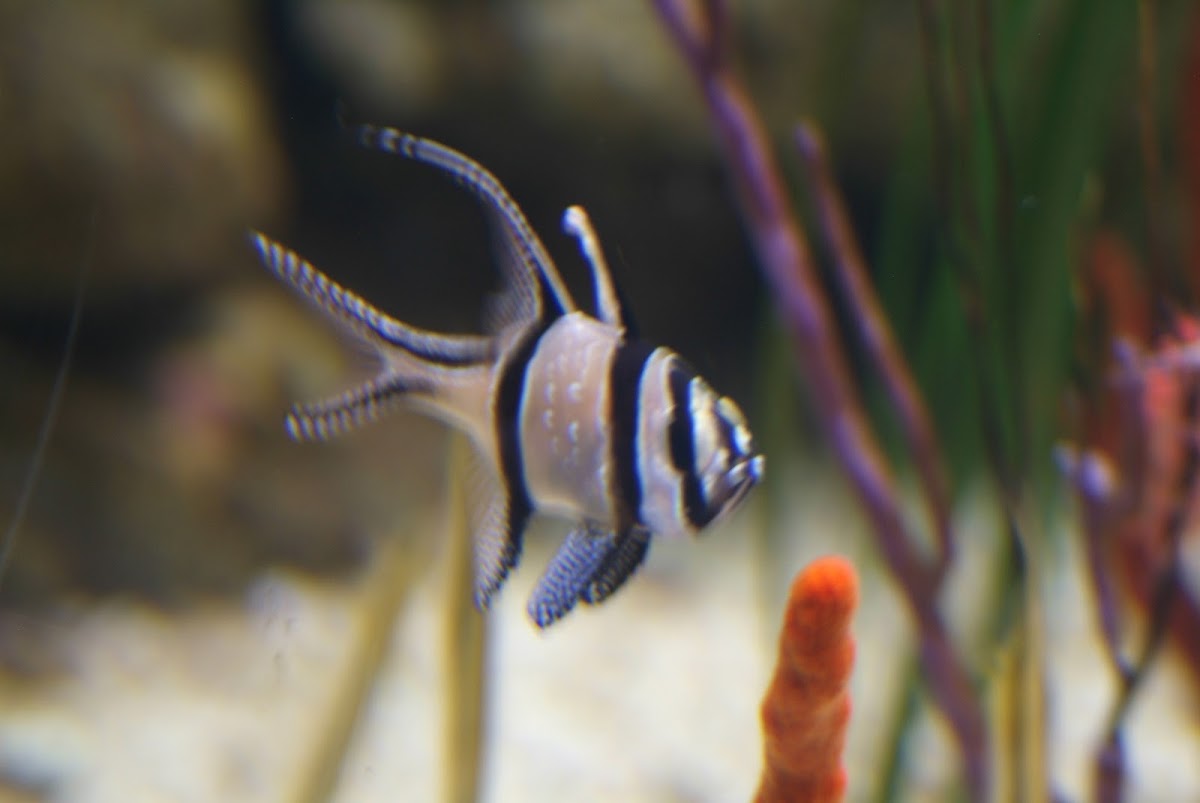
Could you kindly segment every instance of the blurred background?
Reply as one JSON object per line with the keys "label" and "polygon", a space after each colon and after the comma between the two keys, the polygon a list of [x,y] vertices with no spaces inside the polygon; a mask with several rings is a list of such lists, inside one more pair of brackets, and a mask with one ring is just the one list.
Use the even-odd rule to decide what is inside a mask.
{"label": "blurred background", "polygon": [[[917,638],[855,500],[833,463],[761,275],[697,88],[648,0],[312,0],[0,1],[0,527],[15,521],[0,583],[0,801],[471,800],[558,800],[726,801],[751,799],[762,759],[757,708],[770,673],[787,582],[814,554],[849,555],[865,578],[848,763],[851,800],[966,800],[953,741],[921,690]],[[990,716],[1015,608],[1031,604],[1043,614],[1040,698],[1048,787],[1059,800],[1093,799],[1092,763],[1119,683],[1104,655],[1074,507],[1050,456],[1056,442],[1102,443],[1110,338],[1160,332],[1121,302],[1150,296],[1190,309],[1200,148],[1199,15],[1187,1],[1094,4],[1081,0],[969,4],[747,0],[729,4],[731,58],[764,120],[802,215],[810,217],[791,128],[803,116],[820,126],[884,307],[926,397],[945,450],[959,549],[941,601]],[[559,220],[570,203],[587,207],[647,340],[672,346],[745,409],[769,463],[768,482],[737,515],[694,544],[655,542],[649,563],[614,600],[539,633],[524,617],[524,599],[565,528],[541,524],[484,626],[463,577],[462,445],[440,425],[407,412],[331,444],[293,444],[281,424],[289,405],[343,390],[371,363],[264,272],[246,241],[247,227],[262,230],[395,317],[435,330],[477,332],[485,299],[498,285],[485,222],[473,198],[432,169],[355,146],[338,118],[396,126],[449,144],[491,168],[520,203],[580,299],[589,297],[588,276]],[[1200,799],[1195,669],[1169,641],[1129,714],[1127,800]],[[914,521],[926,532],[889,408],[859,357],[850,353]],[[1005,498],[1017,486],[1040,574],[1031,582],[1007,540]],[[38,446],[73,322],[79,327],[49,440]],[[1119,593],[1135,634],[1153,608],[1134,592]],[[1145,69],[1144,17],[1150,13],[1154,70]],[[27,510],[14,519],[39,459]],[[1184,560],[1184,586],[1200,572]]]}

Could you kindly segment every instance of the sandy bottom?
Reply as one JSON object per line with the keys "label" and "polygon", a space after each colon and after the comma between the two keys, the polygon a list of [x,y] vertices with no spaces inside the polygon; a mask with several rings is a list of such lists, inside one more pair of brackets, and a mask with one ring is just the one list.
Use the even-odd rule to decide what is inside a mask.
{"label": "sandy bottom", "polygon": [[[752,797],[761,761],[757,706],[771,670],[783,588],[793,573],[814,556],[835,551],[849,556],[863,572],[863,605],[855,622],[860,652],[854,680],[855,709],[848,755],[852,799],[872,799],[890,759],[889,731],[911,676],[911,635],[904,610],[864,539],[861,520],[831,481],[809,481],[806,490],[769,518],[792,523],[771,535],[780,546],[771,560],[750,533],[767,520],[766,504],[758,502],[697,544],[656,543],[648,565],[623,591],[601,608],[580,610],[542,634],[525,619],[524,602],[560,531],[546,526],[532,534],[524,561],[489,615],[491,706],[486,728],[483,801],[738,801]],[[277,571],[263,574],[241,600],[168,613],[117,600],[62,609],[53,622],[8,616],[2,624],[8,634],[37,635],[58,671],[0,677],[0,800],[109,801],[295,801],[307,799],[305,786],[363,632],[360,583],[319,583],[298,574]],[[436,571],[409,594],[337,781],[335,801],[438,800],[449,757],[443,753],[442,705],[445,673],[441,634],[446,594]],[[1051,764],[1057,789],[1073,800],[1087,795],[1091,751],[1114,688],[1099,650],[1085,588],[1070,552],[1059,555],[1046,583]],[[1200,738],[1196,701],[1169,654],[1134,710],[1128,741],[1133,766],[1132,801],[1200,800]],[[989,531],[990,507],[968,502],[959,520],[964,542],[975,545],[958,568],[947,606],[957,632],[969,641],[982,616],[969,602],[986,586],[996,538]],[[957,769],[939,719],[922,709],[904,744],[907,800],[937,799],[946,793]]]}

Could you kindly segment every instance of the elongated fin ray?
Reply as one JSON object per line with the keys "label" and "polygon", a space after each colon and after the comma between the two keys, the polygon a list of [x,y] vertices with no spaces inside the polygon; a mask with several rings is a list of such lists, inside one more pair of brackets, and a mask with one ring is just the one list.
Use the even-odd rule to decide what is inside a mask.
{"label": "elongated fin ray", "polygon": [[302,297],[363,340],[371,344],[397,348],[421,360],[443,366],[472,365],[490,361],[494,355],[495,345],[492,337],[439,334],[407,325],[381,312],[356,294],[340,286],[294,252],[260,233],[251,231],[251,240],[265,266],[278,278]]}
{"label": "elongated fin ray", "polygon": [[612,277],[610,269],[591,221],[583,207],[575,205],[568,208],[564,214],[562,226],[564,231],[576,239],[581,252],[592,273],[597,319],[622,329],[631,337],[637,337],[636,328]]}
{"label": "elongated fin ray", "polygon": [[548,299],[534,298],[533,317],[543,317],[545,303],[549,303],[556,313],[572,312],[576,307],[540,239],[508,192],[492,173],[469,157],[445,145],[391,128],[362,124],[356,129],[358,138],[363,145],[432,165],[449,174],[486,204],[495,215],[503,236],[503,246],[508,250],[510,277],[515,286],[527,293],[537,293],[537,287],[531,280],[540,274],[551,292]]}
{"label": "elongated fin ray", "polygon": [[606,560],[592,577],[581,595],[582,599],[589,604],[598,604],[604,601],[622,586],[643,562],[648,552],[650,533],[644,529],[635,527],[625,531],[617,536],[617,541]]}
{"label": "elongated fin ray", "polygon": [[571,530],[539,580],[527,604],[528,615],[539,628],[545,628],[564,616],[577,604],[592,578],[616,550],[618,543],[614,533],[598,531],[581,524]]}
{"label": "elongated fin ray", "polygon": [[338,396],[315,403],[296,405],[285,419],[286,430],[293,439],[300,441],[327,440],[376,420],[383,414],[396,406],[409,394],[433,392],[432,384],[421,379],[384,374]]}

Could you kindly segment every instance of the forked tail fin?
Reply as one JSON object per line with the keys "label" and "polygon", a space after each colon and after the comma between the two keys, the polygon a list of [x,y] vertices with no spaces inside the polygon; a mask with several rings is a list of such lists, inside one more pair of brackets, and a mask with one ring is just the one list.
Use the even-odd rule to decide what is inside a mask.
{"label": "forked tail fin", "polygon": [[274,275],[295,292],[364,342],[382,351],[396,349],[423,362],[442,367],[457,367],[490,362],[494,357],[494,339],[486,336],[440,334],[408,325],[381,312],[356,294],[340,286],[294,252],[260,233],[252,231],[250,238],[263,263]]}
{"label": "forked tail fin", "polygon": [[291,250],[261,234],[252,231],[251,240],[266,267],[285,284],[360,341],[375,349],[383,366],[378,376],[343,394],[317,403],[296,405],[286,418],[287,431],[296,440],[326,440],[375,420],[404,401],[418,400],[436,403],[440,389],[452,387],[490,367],[496,356],[496,338],[472,335],[459,336],[436,333],[411,326],[387,316],[354,293],[341,287]]}
{"label": "forked tail fin", "polygon": [[295,405],[284,420],[287,431],[294,440],[326,440],[375,421],[383,414],[396,407],[412,394],[427,394],[433,392],[432,384],[421,380],[385,373],[379,377],[368,381],[340,395],[320,402]]}

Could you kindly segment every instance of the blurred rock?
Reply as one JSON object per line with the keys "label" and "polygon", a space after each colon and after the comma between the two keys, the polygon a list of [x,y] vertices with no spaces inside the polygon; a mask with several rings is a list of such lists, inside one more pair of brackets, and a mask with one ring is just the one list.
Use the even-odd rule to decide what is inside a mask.
{"label": "blurred rock", "polygon": [[[203,595],[233,593],[268,565],[293,565],[327,576],[357,569],[374,539],[385,537],[420,539],[428,534],[397,526],[418,499],[422,507],[440,498],[442,429],[428,419],[398,413],[368,438],[351,436],[331,444],[295,444],[283,432],[283,414],[294,401],[316,398],[342,388],[349,350],[324,325],[281,289],[262,281],[209,296],[191,312],[190,333],[155,348],[113,375],[85,359],[72,372],[9,573],[0,579],[0,600],[9,605],[48,601],[69,593],[131,593],[174,604]],[[0,423],[0,524],[7,526],[16,492],[27,472],[52,379],[40,366],[4,349],[0,340],[0,367],[22,379],[6,396]]]}
{"label": "blurred rock", "polygon": [[425,108],[445,98],[447,61],[442,28],[433,6],[421,3],[384,0],[349,0],[333,3],[322,0],[308,0],[298,6],[299,28],[315,55],[336,75],[349,94],[348,100],[353,106],[370,108],[397,120],[417,109]]}
{"label": "blurred rock", "polygon": [[268,216],[281,194],[281,166],[262,110],[265,103],[251,70],[244,4],[229,0],[202,3],[121,0],[81,3],[70,0],[11,1],[0,3],[0,164],[0,248],[5,264],[0,273],[0,295],[9,300],[69,293],[81,253],[77,236],[93,213],[97,220],[95,287],[101,295],[130,287],[220,273],[239,244],[245,220]]}

